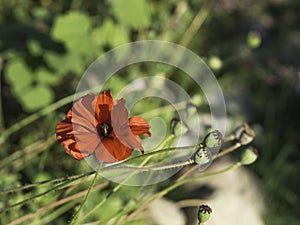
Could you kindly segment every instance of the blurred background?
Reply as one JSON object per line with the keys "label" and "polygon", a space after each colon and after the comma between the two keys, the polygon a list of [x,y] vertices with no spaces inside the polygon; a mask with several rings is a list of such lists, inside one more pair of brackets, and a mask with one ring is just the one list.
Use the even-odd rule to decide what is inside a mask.
{"label": "blurred background", "polygon": [[[263,217],[265,224],[270,225],[284,224],[295,225],[300,224],[299,176],[300,172],[300,62],[300,0],[268,0],[255,1],[221,0],[217,1],[181,0],[162,1],[154,0],[121,0],[89,1],[77,0],[63,1],[41,0],[0,0],[0,74],[1,78],[0,121],[0,172],[0,191],[38,181],[89,171],[89,167],[82,162],[76,162],[64,153],[64,149],[56,143],[54,136],[56,123],[62,119],[71,106],[76,86],[87,67],[101,54],[122,44],[142,40],[163,40],[173,42],[186,47],[204,59],[214,73],[225,95],[229,123],[234,125],[244,122],[252,124],[258,134],[254,144],[259,150],[259,160],[248,168],[255,177],[266,208]],[[181,85],[196,100],[199,93],[192,81],[177,75],[178,71],[171,71],[165,67],[146,63],[142,65],[133,66],[113,77],[106,85],[113,91],[118,91],[131,80],[141,76],[165,72],[169,78]],[[8,211],[1,218],[3,224],[30,213],[59,199],[59,192],[37,199],[29,204],[18,206]],[[40,190],[30,189],[8,195],[1,195],[0,210],[52,186],[40,186]],[[50,210],[45,221],[56,221],[55,224],[66,224],[72,213],[72,204],[66,204],[61,207]],[[148,106],[142,105],[136,111],[140,113],[159,106],[159,102]],[[110,203],[115,207],[122,205],[120,200],[116,198]],[[164,117],[171,120],[172,115]],[[116,212],[110,209],[108,214]],[[94,215],[94,220],[100,219]]]}

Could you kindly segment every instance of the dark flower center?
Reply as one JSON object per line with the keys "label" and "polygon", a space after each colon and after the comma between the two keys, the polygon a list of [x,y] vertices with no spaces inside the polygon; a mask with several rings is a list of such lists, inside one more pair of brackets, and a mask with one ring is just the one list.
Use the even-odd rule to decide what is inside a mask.
{"label": "dark flower center", "polygon": [[113,130],[110,124],[108,123],[102,123],[104,124],[100,124],[98,128],[98,133],[100,133],[102,137],[108,137],[109,135],[112,131]]}

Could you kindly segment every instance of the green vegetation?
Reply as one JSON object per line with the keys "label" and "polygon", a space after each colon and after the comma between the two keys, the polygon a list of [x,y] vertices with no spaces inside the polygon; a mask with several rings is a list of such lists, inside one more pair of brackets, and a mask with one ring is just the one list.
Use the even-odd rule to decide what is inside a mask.
{"label": "green vegetation", "polygon": [[[214,72],[225,95],[229,123],[228,132],[238,125],[246,121],[253,126],[257,134],[254,144],[259,151],[259,159],[249,167],[258,177],[268,210],[264,218],[267,225],[298,225],[300,220],[299,210],[300,206],[299,194],[300,154],[300,69],[299,65],[300,47],[299,16],[300,2],[295,0],[230,1],[218,1],[174,0],[168,1],[146,0],[121,0],[89,1],[75,0],[69,1],[35,0],[0,0],[0,64],[1,88],[0,111],[0,191],[26,186],[25,189],[15,190],[11,193],[0,193],[0,224],[18,221],[22,224],[66,224],[75,215],[87,222],[100,220],[104,225],[112,218],[121,221],[123,216],[130,215],[126,224],[146,224],[143,218],[134,218],[134,212],[141,210],[135,206],[146,204],[141,197],[161,189],[155,196],[163,196],[167,186],[176,188],[171,182],[144,187],[134,187],[122,186],[108,181],[100,176],[95,177],[88,173],[92,169],[83,161],[77,161],[66,154],[62,146],[57,143],[54,136],[56,124],[64,118],[66,113],[71,106],[77,85],[84,72],[93,61],[107,51],[128,42],[144,40],[161,40],[173,42],[188,48],[204,59]],[[140,77],[158,75],[172,80],[178,84],[190,95],[200,112],[207,113],[209,108],[203,104],[204,100],[201,91],[192,80],[182,76],[182,72],[168,66],[154,63],[142,63],[138,65],[132,65],[120,71],[105,84],[115,94],[130,82]],[[170,122],[175,115],[162,101],[153,101],[147,104],[140,101],[134,108],[134,114],[144,114],[147,120],[158,110],[164,120]],[[27,187],[26,185],[57,178],[57,180]],[[88,198],[81,209],[82,203],[87,191],[91,187]],[[71,180],[62,178],[75,175]],[[80,208],[79,214],[74,214]]]}

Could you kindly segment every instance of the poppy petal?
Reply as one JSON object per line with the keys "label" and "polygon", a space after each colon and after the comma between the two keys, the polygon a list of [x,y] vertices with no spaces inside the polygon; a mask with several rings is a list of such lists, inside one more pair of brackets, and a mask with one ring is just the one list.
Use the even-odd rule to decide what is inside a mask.
{"label": "poppy petal", "polygon": [[101,162],[111,163],[123,160],[129,157],[132,153],[133,149],[130,148],[121,143],[118,139],[104,139],[95,151],[95,155],[97,159]]}
{"label": "poppy petal", "polygon": [[73,127],[71,121],[70,123],[70,119],[66,119],[57,124],[56,129],[56,137],[59,143],[62,144],[68,154],[74,157],[75,159],[80,160],[81,160],[91,154],[89,151],[85,150],[80,150],[80,149],[75,138],[73,131]]}
{"label": "poppy petal", "polygon": [[94,133],[86,132],[81,132],[83,133],[78,132],[74,132],[75,134],[75,138],[80,151],[83,152],[88,155],[93,154],[96,148],[100,141],[100,139],[98,135]]}
{"label": "poppy petal", "polygon": [[[125,106],[125,100],[123,99],[113,101],[112,93],[109,91],[105,91],[96,96],[91,93],[84,96],[76,101],[68,112],[66,118],[56,125],[56,137],[59,143],[62,144],[68,154],[79,160],[83,159],[94,153],[99,161],[107,162],[108,163],[120,161],[126,159],[131,155],[134,148],[139,148],[143,154],[144,150],[139,135],[144,134],[142,135],[150,136],[150,126],[145,119],[135,116],[128,119],[128,112]],[[107,131],[105,135],[101,135],[103,131]]]}
{"label": "poppy petal", "polygon": [[109,120],[110,122],[112,108],[113,106],[113,100],[112,93],[109,91],[105,91],[98,95],[95,108],[96,112],[95,111],[96,118],[99,123],[107,123]]}
{"label": "poppy petal", "polygon": [[142,147],[139,148],[142,153],[144,154],[144,147],[143,149],[141,138],[140,139],[139,135],[134,135],[134,136],[136,140],[140,145]]}
{"label": "poppy petal", "polygon": [[97,97],[93,94],[89,93],[76,101],[73,105],[72,109],[68,113],[67,117],[70,116],[72,117],[72,123],[85,126],[86,127],[91,130],[96,126],[97,122],[96,118],[95,117],[95,110]]}
{"label": "poppy petal", "polygon": [[69,117],[57,124],[56,129],[56,137],[59,143],[62,144],[68,154],[72,155],[76,159],[80,160],[88,156],[93,153],[97,145],[100,140],[97,133],[93,132],[91,132],[84,127],[80,125],[75,124],[70,121],[72,121],[70,117]]}
{"label": "poppy petal", "polygon": [[130,118],[129,119],[129,125],[131,130],[134,135],[139,135],[143,134],[148,137],[151,136],[151,133],[149,132],[150,126],[148,122],[143,118],[138,116],[134,116]]}
{"label": "poppy petal", "polygon": [[113,106],[112,111],[111,117],[113,128],[120,129],[124,126],[125,129],[128,125],[128,111],[126,107],[125,108],[125,103],[126,103],[125,99],[120,99],[116,101],[115,101]]}
{"label": "poppy petal", "polygon": [[118,103],[113,106],[112,111],[111,117],[112,125],[114,132],[114,133],[118,140],[128,147],[133,149],[134,148],[138,148],[143,151],[143,148],[140,141],[136,139],[135,135],[132,132],[129,125],[128,116],[128,112],[125,106],[125,100],[121,98]]}
{"label": "poppy petal", "polygon": [[116,139],[126,146],[133,149],[136,148],[140,149],[143,154],[144,152],[144,148],[143,148],[141,140],[139,136],[137,135],[133,135],[129,128],[127,132],[123,131],[122,130],[122,135],[118,136],[116,136]]}

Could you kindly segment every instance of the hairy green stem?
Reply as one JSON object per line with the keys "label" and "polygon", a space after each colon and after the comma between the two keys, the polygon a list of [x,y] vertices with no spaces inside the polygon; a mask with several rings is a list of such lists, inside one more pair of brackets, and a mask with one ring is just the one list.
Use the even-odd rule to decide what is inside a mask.
{"label": "hairy green stem", "polygon": [[[45,195],[53,191],[55,191],[61,188],[62,188],[68,184],[74,181],[75,181],[75,179],[70,181],[69,181],[58,185],[50,189],[49,189],[46,191],[39,194],[38,194],[26,199],[11,205],[0,211],[0,215],[4,213],[12,208],[26,204],[26,203],[31,201],[37,198]],[[78,179],[82,178],[80,177],[76,178]]]}
{"label": "hairy green stem", "polygon": [[6,194],[31,188],[41,185],[49,183],[57,182],[74,181],[81,178],[88,176],[89,176],[95,173],[95,171],[92,171],[82,174],[65,177],[53,179],[45,180],[43,181],[30,184],[18,187],[5,190],[1,191],[0,190],[0,194]]}
{"label": "hairy green stem", "polygon": [[84,204],[86,203],[89,196],[93,187],[94,187],[95,183],[99,173],[99,170],[101,166],[100,165],[97,172],[96,172],[92,181],[84,198],[81,204],[80,205],[79,209],[77,210],[73,216],[71,221],[70,224],[71,225],[77,224],[77,221],[79,214],[83,208]]}
{"label": "hairy green stem", "polygon": [[199,179],[203,179],[209,177],[221,174],[237,168],[243,165],[239,162],[236,163],[222,170],[215,172],[204,174],[194,177],[179,181],[180,182],[175,183],[167,188],[145,199],[142,203],[138,204],[133,207],[129,208],[125,211],[123,215],[125,215],[130,212],[135,211],[130,215],[129,215],[122,220],[120,224],[121,224],[127,221],[131,218],[133,214],[135,215],[139,212],[143,210],[147,205],[153,201],[162,197],[178,187],[183,185],[189,183],[193,182]]}
{"label": "hairy green stem", "polygon": [[203,24],[207,18],[211,9],[211,0],[210,2],[209,0],[205,2],[195,17],[191,24],[186,31],[183,36],[179,44],[186,47],[192,40],[196,35],[196,34]]}
{"label": "hairy green stem", "polygon": [[3,111],[2,96],[2,87],[1,89],[2,85],[1,83],[2,79],[2,74],[3,64],[3,60],[0,56],[0,132],[1,132],[5,129],[4,124]]}

